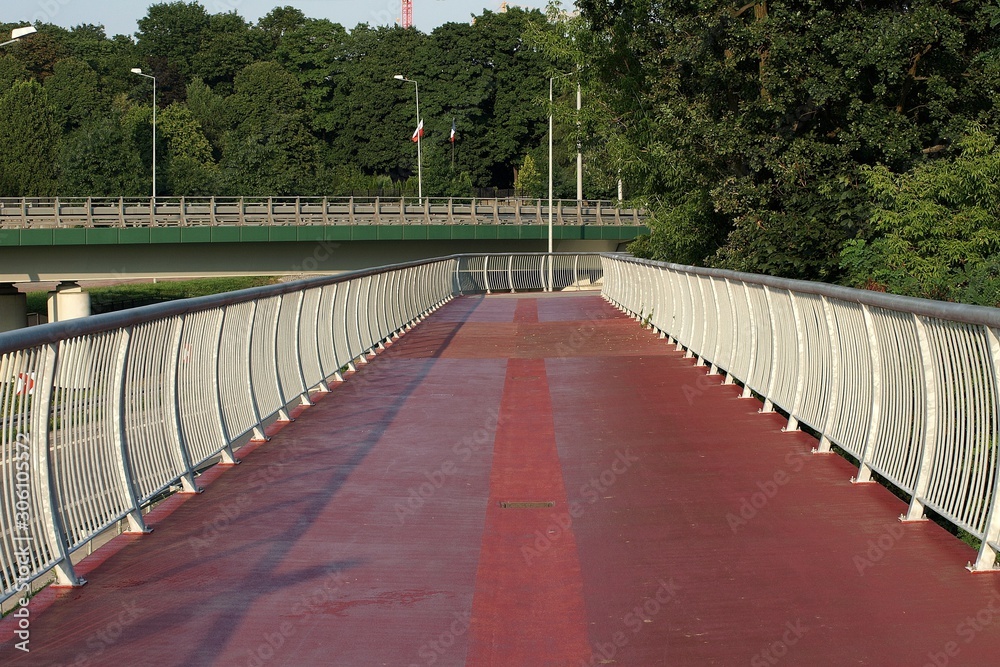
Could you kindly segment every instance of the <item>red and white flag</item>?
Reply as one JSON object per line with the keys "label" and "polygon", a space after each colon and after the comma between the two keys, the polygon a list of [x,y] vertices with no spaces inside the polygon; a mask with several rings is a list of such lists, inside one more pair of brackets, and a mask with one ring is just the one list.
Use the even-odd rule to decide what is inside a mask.
{"label": "red and white flag", "polygon": [[457,140],[457,132],[455,120],[453,118],[453,124],[451,130],[449,141],[453,143]]}
{"label": "red and white flag", "polygon": [[18,373],[17,380],[16,393],[17,395],[26,396],[33,395],[35,386],[35,375],[32,371],[28,373]]}
{"label": "red and white flag", "polygon": [[416,143],[423,137],[424,133],[424,125],[422,120],[420,120],[417,127],[412,136],[411,140]]}

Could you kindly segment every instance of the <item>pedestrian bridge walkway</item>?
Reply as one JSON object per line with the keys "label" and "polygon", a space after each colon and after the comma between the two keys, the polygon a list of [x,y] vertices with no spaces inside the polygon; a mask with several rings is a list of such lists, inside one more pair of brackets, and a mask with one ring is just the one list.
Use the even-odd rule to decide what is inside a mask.
{"label": "pedestrian bridge walkway", "polygon": [[[123,534],[61,576],[87,577],[85,587],[44,589],[30,603],[30,654],[16,650],[18,618],[0,621],[0,663],[7,665],[305,665],[686,666],[721,665],[995,665],[1000,654],[1000,577],[965,570],[978,553],[933,521],[899,522],[909,506],[881,484],[852,484],[859,468],[840,455],[812,453],[820,442],[803,430],[783,430],[788,419],[717,374],[713,362],[687,355],[591,290],[511,294],[494,282],[489,294],[469,294],[476,270],[455,279],[462,291],[400,337],[386,336],[383,350],[293,411],[294,421],[267,425],[269,439],[236,444],[240,465],[216,465],[194,478],[203,494],[173,494],[139,519],[153,534]],[[199,361],[199,350],[177,340],[181,366]],[[334,312],[360,296],[331,296]],[[299,312],[315,306],[304,296]]]}

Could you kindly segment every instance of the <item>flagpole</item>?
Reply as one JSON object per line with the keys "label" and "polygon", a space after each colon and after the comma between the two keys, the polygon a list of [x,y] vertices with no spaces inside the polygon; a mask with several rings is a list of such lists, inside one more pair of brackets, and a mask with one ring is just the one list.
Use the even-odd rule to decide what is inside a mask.
{"label": "flagpole", "polygon": [[418,131],[417,134],[418,161],[418,195],[421,205],[423,205],[422,190],[422,168],[421,145],[421,135],[419,105],[419,85],[414,80],[416,100],[417,122]]}

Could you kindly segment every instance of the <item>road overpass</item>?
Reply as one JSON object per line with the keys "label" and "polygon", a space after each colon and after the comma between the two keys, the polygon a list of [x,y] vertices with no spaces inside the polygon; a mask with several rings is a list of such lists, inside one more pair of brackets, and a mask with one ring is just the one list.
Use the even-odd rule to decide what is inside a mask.
{"label": "road overpass", "polygon": [[[546,250],[550,210],[543,200],[464,199],[260,198],[103,198],[0,199],[0,283],[129,278],[166,278],[244,275],[278,275],[338,272],[462,252],[536,252]],[[551,214],[556,251],[595,252],[614,251],[647,230],[647,213],[604,201],[573,201],[554,201]]]}
{"label": "road overpass", "polygon": [[[48,587],[0,623],[0,657],[5,664],[254,665],[820,665],[992,665],[1000,647],[998,428],[1000,355],[998,311],[773,278],[603,256],[529,255],[490,261],[484,256],[455,257],[161,305],[0,335],[0,367],[5,375],[0,475],[0,588],[7,600],[53,576],[65,588]],[[24,460],[30,494],[19,510],[17,463]],[[110,531],[116,537],[83,558]]]}
{"label": "road overpass", "polygon": [[550,218],[556,252],[616,252],[640,234],[648,233],[646,212],[605,201],[554,201],[550,212],[547,201],[532,199],[410,199],[301,197],[109,198],[0,198],[0,332],[27,325],[24,297],[13,288],[13,283],[64,282],[50,300],[49,319],[54,321],[89,314],[89,297],[76,283],[89,280],[196,278],[225,276],[326,274],[466,252],[537,252],[547,250]]}

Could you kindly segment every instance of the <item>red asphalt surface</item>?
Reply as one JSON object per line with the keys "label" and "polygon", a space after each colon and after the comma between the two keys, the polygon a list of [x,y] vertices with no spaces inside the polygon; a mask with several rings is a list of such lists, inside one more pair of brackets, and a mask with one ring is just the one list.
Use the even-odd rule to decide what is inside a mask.
{"label": "red asphalt surface", "polygon": [[13,648],[14,618],[0,621],[0,665],[148,666],[195,665],[480,666],[517,667],[763,665],[1000,665],[1000,574],[971,575],[963,568],[975,552],[933,523],[899,524],[903,503],[879,485],[852,485],[853,466],[838,456],[810,454],[816,440],[801,432],[781,433],[784,420],[739,393],[592,294],[462,297],[445,306],[264,442],[243,448],[241,466],[214,468],[200,478],[204,494],[172,497],[149,516],[152,535],[120,537],[78,567],[90,583],[78,589],[47,589],[30,602],[30,654]]}

